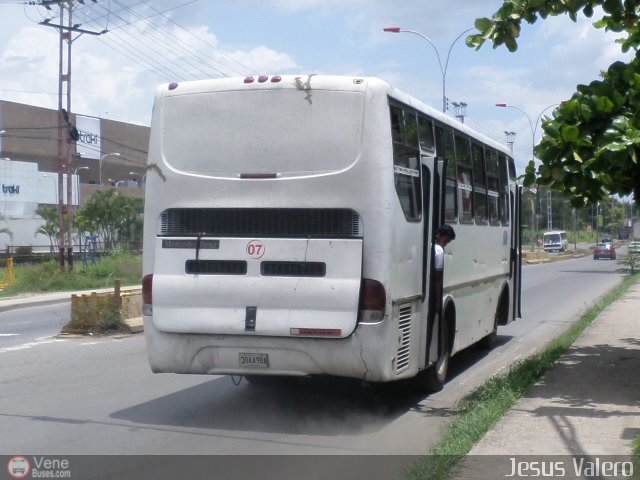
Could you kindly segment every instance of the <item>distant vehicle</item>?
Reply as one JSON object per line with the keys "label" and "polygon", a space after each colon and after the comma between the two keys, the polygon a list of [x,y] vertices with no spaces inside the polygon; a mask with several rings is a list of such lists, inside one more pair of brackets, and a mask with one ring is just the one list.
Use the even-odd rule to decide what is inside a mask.
{"label": "distant vehicle", "polygon": [[631,254],[640,254],[640,241],[631,241],[628,246],[628,253]]}
{"label": "distant vehicle", "polygon": [[568,243],[566,231],[550,231],[543,234],[543,248],[545,252],[563,252],[566,250]]}
{"label": "distant vehicle", "polygon": [[600,243],[595,246],[594,252],[594,261],[602,258],[608,258],[612,260],[616,260],[616,251],[612,243]]}
{"label": "distant vehicle", "polygon": [[612,237],[610,235],[606,234],[602,236],[601,243],[608,243],[612,242]]}

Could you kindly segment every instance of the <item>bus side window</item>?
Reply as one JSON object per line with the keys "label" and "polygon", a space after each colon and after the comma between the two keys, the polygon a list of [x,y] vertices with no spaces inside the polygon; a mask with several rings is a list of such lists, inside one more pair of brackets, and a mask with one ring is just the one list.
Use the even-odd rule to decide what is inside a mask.
{"label": "bus side window", "polygon": [[435,150],[435,145],[433,127],[431,120],[424,116],[419,114],[418,117],[418,131],[420,148],[421,152],[429,154],[433,154]]}
{"label": "bus side window", "polygon": [[510,168],[507,164],[507,158],[503,153],[498,155],[500,198],[499,196],[500,219],[502,225],[507,226],[509,225],[508,194],[509,196],[509,180]]}
{"label": "bus side window", "polygon": [[420,221],[422,214],[420,165],[420,154],[418,144],[417,120],[416,113],[407,107],[391,104],[390,109],[393,146],[394,182],[397,195],[404,214],[407,221]]}
{"label": "bus side window", "polygon": [[394,142],[402,142],[402,126],[403,122],[402,115],[402,110],[396,106],[392,105],[390,107],[390,113],[392,140]]}
{"label": "bus side window", "polygon": [[484,152],[482,145],[476,143],[472,143],[473,180],[473,187],[475,218],[476,224],[486,225],[488,217],[487,212],[487,189],[485,165]]}
{"label": "bus side window", "polygon": [[453,137],[451,129],[441,125],[437,125],[435,129],[436,137],[436,143],[437,157],[447,161],[447,167],[445,181],[444,204],[444,209],[445,221],[448,223],[456,223],[458,215],[457,190],[456,168],[453,143]]}
{"label": "bus side window", "polygon": [[469,138],[457,135],[455,137],[455,149],[457,173],[459,201],[460,206],[459,219],[461,223],[473,223],[474,216],[473,211],[473,171],[471,159]]}
{"label": "bus side window", "polygon": [[490,225],[500,225],[500,215],[501,209],[499,205],[500,199],[504,202],[505,198],[501,196],[501,190],[503,195],[505,190],[500,188],[499,169],[497,152],[492,149],[485,149],[485,158],[487,166],[488,201],[488,207],[489,221]]}

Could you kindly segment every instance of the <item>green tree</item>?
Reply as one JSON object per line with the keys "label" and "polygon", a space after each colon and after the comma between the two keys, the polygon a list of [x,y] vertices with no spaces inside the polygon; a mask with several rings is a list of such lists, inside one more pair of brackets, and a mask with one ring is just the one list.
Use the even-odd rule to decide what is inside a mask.
{"label": "green tree", "polygon": [[104,243],[106,249],[115,249],[124,241],[141,241],[143,200],[122,195],[115,189],[95,192],[87,203],[78,210],[76,221],[79,228],[83,231],[98,235]]}
{"label": "green tree", "polygon": [[41,205],[36,209],[36,213],[46,222],[36,230],[36,234],[42,234],[47,236],[50,241],[50,250],[52,253],[56,247],[57,249],[57,240],[59,232],[59,222],[58,209]]}
{"label": "green tree", "polygon": [[474,24],[480,33],[467,37],[467,45],[478,49],[488,40],[496,48],[503,44],[512,52],[518,49],[517,41],[523,21],[532,24],[540,18],[565,14],[575,21],[580,13],[591,19],[596,7],[602,7],[603,16],[594,23],[594,27],[622,33],[622,37],[617,40],[623,52],[635,51],[635,56],[627,63],[616,61],[597,79],[586,85],[578,85],[575,94],[553,111],[552,118],[544,119],[542,127],[545,134],[534,150],[542,164],[537,170],[532,160],[527,167],[525,185],[540,183],[548,185],[568,198],[573,206],[582,206],[602,200],[610,194],[625,196],[633,192],[636,203],[640,204],[640,88],[640,0],[506,0],[492,18],[478,18]]}

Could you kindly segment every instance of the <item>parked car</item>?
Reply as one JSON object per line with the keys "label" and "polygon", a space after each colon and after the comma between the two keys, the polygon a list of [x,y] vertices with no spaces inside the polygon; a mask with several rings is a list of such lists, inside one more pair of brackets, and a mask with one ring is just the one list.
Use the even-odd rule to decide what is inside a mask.
{"label": "parked car", "polygon": [[616,260],[616,251],[612,243],[598,243],[594,250],[594,260],[597,260],[601,258],[608,258],[612,260]]}
{"label": "parked car", "polygon": [[628,253],[631,254],[640,254],[640,241],[631,241],[628,246]]}

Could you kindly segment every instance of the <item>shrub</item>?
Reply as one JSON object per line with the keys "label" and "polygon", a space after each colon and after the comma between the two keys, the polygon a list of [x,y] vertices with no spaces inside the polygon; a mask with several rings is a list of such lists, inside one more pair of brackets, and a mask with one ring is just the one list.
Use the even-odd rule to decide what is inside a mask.
{"label": "shrub", "polygon": [[15,251],[15,255],[18,256],[26,256],[31,255],[32,251],[32,246],[28,245],[29,246],[20,246],[16,247]]}
{"label": "shrub", "polygon": [[640,270],[640,254],[636,253],[630,253],[626,256],[622,257],[618,260],[618,264],[623,266],[622,270],[628,271],[632,274]]}

